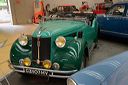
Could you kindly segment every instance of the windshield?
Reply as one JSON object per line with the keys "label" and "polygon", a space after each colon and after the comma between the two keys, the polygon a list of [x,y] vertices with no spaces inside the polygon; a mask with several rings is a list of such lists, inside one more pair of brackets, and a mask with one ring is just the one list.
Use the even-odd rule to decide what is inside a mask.
{"label": "windshield", "polygon": [[74,6],[59,6],[58,9],[59,12],[69,12],[78,11],[78,9]]}
{"label": "windshield", "polygon": [[80,21],[86,21],[87,19],[87,17],[69,17],[71,18],[67,17],[42,17],[41,21],[44,22],[50,20],[67,20]]}
{"label": "windshield", "polygon": [[[89,25],[91,25],[93,21],[93,20],[95,17],[96,16],[92,13],[80,13],[76,14],[72,13],[71,14],[67,14],[64,16],[58,16],[58,15],[46,17],[42,17],[41,21],[46,22],[44,21],[53,20],[68,20],[77,21],[81,21],[87,23]],[[74,15],[76,16],[73,16]]]}

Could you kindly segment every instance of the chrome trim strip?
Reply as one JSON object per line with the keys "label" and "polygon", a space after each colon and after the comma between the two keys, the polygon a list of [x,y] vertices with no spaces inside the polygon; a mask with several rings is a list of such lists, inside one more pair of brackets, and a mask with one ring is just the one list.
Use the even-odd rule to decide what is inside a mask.
{"label": "chrome trim strip", "polygon": [[[49,75],[49,77],[60,78],[67,78],[71,76],[65,76],[59,75],[55,75],[51,74],[53,75]],[[25,73],[25,71],[15,70],[17,72]]]}
{"label": "chrome trim strip", "polygon": [[57,75],[49,75],[49,77],[60,78],[69,78],[71,76],[67,76]]}
{"label": "chrome trim strip", "polygon": [[107,32],[117,34],[124,35],[128,35],[128,34],[116,32],[105,30],[99,30],[102,32]]}
{"label": "chrome trim strip", "polygon": [[29,52],[29,50],[23,48],[18,44],[16,42],[16,46],[23,52]]}
{"label": "chrome trim strip", "polygon": [[[15,67],[18,68],[23,68],[21,69],[27,68],[40,70],[47,71],[53,73],[57,73],[68,74],[77,72],[79,70],[66,71],[53,70],[50,70],[37,68],[30,67],[20,66],[13,65],[14,67],[15,69]],[[18,69],[17,71],[19,71]]]}
{"label": "chrome trim strip", "polygon": [[40,63],[40,38],[38,36],[37,41],[38,53],[37,65],[38,64]]}
{"label": "chrome trim strip", "polygon": [[24,69],[23,71],[19,70],[18,70],[14,70],[17,72],[25,73]]}

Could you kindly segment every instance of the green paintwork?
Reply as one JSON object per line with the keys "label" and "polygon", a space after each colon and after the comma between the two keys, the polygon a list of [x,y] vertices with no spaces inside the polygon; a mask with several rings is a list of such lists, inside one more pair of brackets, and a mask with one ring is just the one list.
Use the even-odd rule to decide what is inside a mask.
{"label": "green paintwork", "polygon": [[48,21],[39,25],[38,29],[33,33],[33,37],[38,37],[38,35],[42,35],[39,37],[44,37],[42,38],[47,37],[48,37],[60,35],[66,35],[66,33],[73,32],[74,31],[75,33],[76,30],[80,30],[80,28],[81,28],[86,25],[82,22],[76,21],[62,20],[51,20],[49,21]]}
{"label": "green paintwork", "polygon": [[[44,38],[51,37],[51,50],[50,59],[52,62],[52,63],[56,62],[60,64],[60,70],[79,70],[80,68],[84,53],[86,47],[87,49],[91,48],[92,44],[97,41],[97,33],[98,29],[97,27],[97,23],[94,18],[92,25],[92,26],[87,25],[86,23],[81,21],[63,20],[50,20],[40,24],[33,34],[32,37],[39,37]],[[27,57],[31,57],[29,58],[32,59],[32,41],[30,36],[29,38],[29,44],[28,42],[27,46],[21,46],[17,40],[13,43],[10,53],[10,59],[12,64],[15,65],[19,65],[19,59],[23,59]],[[64,48],[59,48],[55,45],[55,41],[58,36],[64,36],[66,39],[66,44]],[[78,32],[83,32],[83,34],[82,38],[79,38],[78,36]],[[76,33],[76,36],[74,37],[69,35],[73,33]],[[32,64],[32,67],[38,67],[38,65],[36,65]]]}

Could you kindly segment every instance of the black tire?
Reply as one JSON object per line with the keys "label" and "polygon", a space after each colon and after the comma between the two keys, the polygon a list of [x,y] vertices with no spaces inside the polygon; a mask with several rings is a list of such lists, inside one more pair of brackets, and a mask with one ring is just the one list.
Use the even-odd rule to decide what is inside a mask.
{"label": "black tire", "polygon": [[81,63],[81,68],[80,69],[86,68],[85,67],[85,60],[83,59]]}
{"label": "black tire", "polygon": [[82,69],[88,66],[89,57],[85,55],[87,53],[84,53],[84,57],[81,63],[81,68],[79,69]]}

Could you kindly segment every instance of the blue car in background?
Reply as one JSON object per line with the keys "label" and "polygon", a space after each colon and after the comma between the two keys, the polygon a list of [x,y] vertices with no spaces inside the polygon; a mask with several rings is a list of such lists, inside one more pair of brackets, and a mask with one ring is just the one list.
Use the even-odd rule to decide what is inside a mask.
{"label": "blue car in background", "polygon": [[70,77],[67,80],[67,85],[128,85],[128,51],[123,53],[122,53],[112,57],[113,58],[110,58],[94,65],[88,67],[74,74]]}
{"label": "blue car in background", "polygon": [[108,35],[121,38],[127,38],[128,40],[128,2],[121,2],[113,4],[111,8],[108,10],[106,14],[100,15],[97,16],[97,20],[99,25],[101,35],[102,34]]}

